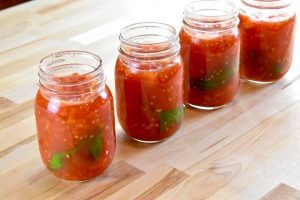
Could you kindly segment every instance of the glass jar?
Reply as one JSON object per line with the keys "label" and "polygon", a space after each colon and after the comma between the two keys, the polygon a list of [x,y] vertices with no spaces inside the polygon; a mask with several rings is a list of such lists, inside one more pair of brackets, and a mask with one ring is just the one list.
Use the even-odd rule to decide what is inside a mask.
{"label": "glass jar", "polygon": [[153,143],[163,141],[175,133],[180,127],[184,112],[183,89],[183,70],[182,61],[179,52],[179,46],[178,37],[174,28],[168,25],[160,23],[138,23],[125,27],[120,34],[120,40],[121,44],[119,49],[120,54],[116,62],[115,73],[116,97],[117,111],[119,122],[127,134],[132,138],[138,141],[148,143]]}
{"label": "glass jar", "polygon": [[240,73],[242,78],[251,82],[264,84],[265,83],[271,83],[282,78],[288,71],[291,65],[292,61],[294,41],[296,18],[296,16],[291,5],[291,0],[271,0],[267,1],[263,0],[241,0],[241,10],[239,15],[240,21],[239,28],[241,36],[241,54]]}
{"label": "glass jar", "polygon": [[179,35],[181,47],[181,55],[184,61],[185,71],[185,76],[186,92],[185,96],[187,104],[198,109],[211,110],[221,108],[225,106],[233,100],[237,93],[239,88],[239,63],[240,41],[239,35],[237,27],[238,23],[238,11],[236,5],[230,1],[224,0],[200,0],[191,3],[186,6],[184,10],[183,26]]}
{"label": "glass jar", "polygon": [[109,165],[112,161],[115,151],[116,142],[113,103],[113,99],[110,91],[105,82],[101,59],[97,56],[88,52],[76,51],[66,51],[53,54],[46,57],[40,62],[39,69],[39,88],[35,100],[35,112],[38,140],[41,157],[46,167],[57,177],[65,180],[78,181],[84,181],[95,177],[103,172]]}

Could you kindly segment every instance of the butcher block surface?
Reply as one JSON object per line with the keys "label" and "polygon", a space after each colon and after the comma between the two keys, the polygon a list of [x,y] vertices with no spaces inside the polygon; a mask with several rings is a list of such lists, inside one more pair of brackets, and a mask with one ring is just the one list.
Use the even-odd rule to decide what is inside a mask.
{"label": "butcher block surface", "polygon": [[[187,1],[161,0],[142,1],[137,0],[35,0],[0,11],[0,199],[115,199],[119,200],[136,199],[146,200],[150,199],[171,200],[200,199],[219,200],[289,200],[300,199],[300,135],[300,39],[299,28],[296,34],[295,54],[292,67],[284,79],[270,85],[258,86],[242,82],[240,91],[235,101],[226,108],[214,111],[202,111],[187,109],[181,129],[167,141],[158,144],[148,145],[135,142],[127,137],[116,120],[117,149],[113,163],[104,174],[88,182],[68,182],[57,179],[46,170],[40,158],[37,140],[33,107],[34,97],[37,90],[37,73],[39,60],[48,54],[63,50],[86,50],[97,54],[102,58],[108,84],[114,94],[114,64],[118,54],[118,37],[120,29],[129,24],[142,21],[155,21],[166,22],[180,30],[183,7]],[[296,0],[295,5],[300,16],[300,2]]]}

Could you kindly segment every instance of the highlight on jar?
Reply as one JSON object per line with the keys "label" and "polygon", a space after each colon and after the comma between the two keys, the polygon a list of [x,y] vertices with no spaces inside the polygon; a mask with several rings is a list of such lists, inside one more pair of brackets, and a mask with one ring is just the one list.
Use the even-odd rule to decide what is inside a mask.
{"label": "highlight on jar", "polygon": [[116,62],[115,73],[116,98],[117,112],[119,121],[126,134],[135,140],[147,143],[154,143],[164,141],[176,132],[179,128],[183,119],[184,111],[183,86],[183,67],[182,60],[179,53],[179,46],[178,37],[174,28],[166,24],[151,22],[139,23],[128,26],[121,30],[120,37],[120,53]]}
{"label": "highlight on jar", "polygon": [[98,56],[91,53],[80,51],[66,51],[52,54],[41,60],[39,67],[39,89],[36,95],[35,102],[35,112],[38,140],[40,153],[43,163],[50,172],[60,179],[75,181],[82,181],[91,179],[102,173],[109,165],[112,161],[115,152],[116,144],[114,115],[112,94],[106,84],[102,66],[102,61]]}
{"label": "highlight on jar", "polygon": [[179,35],[181,47],[181,55],[184,61],[185,73],[185,79],[186,91],[185,96],[187,104],[195,109],[212,110],[222,108],[232,102],[238,93],[240,81],[239,70],[240,39],[237,26],[239,22],[238,15],[238,8],[234,2],[225,0],[200,0],[191,3],[186,6],[184,10],[183,26]]}
{"label": "highlight on jar", "polygon": [[296,20],[296,15],[291,3],[291,0],[272,0],[268,1],[262,0],[241,0],[241,10],[239,15],[240,21],[239,28],[241,36],[241,55],[240,72],[242,78],[251,82],[261,84],[271,83],[280,79],[288,72],[292,63]]}

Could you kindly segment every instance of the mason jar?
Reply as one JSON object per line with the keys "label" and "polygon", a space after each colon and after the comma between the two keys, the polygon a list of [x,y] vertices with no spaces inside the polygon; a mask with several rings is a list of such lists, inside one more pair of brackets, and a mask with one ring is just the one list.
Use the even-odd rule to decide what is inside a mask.
{"label": "mason jar", "polygon": [[287,73],[292,63],[293,52],[296,20],[296,15],[291,5],[291,0],[271,0],[267,1],[263,0],[241,0],[241,7],[239,16],[240,20],[239,28],[241,36],[241,55],[240,72],[242,79],[248,80],[248,81],[260,84],[271,83],[280,79]]}
{"label": "mason jar", "polygon": [[116,98],[117,112],[119,121],[126,134],[135,140],[147,143],[153,143],[165,140],[175,133],[180,127],[183,117],[184,112],[183,89],[183,67],[181,58],[179,52],[179,46],[178,37],[174,28],[166,24],[151,22],[146,22],[130,25],[121,30],[120,37],[120,46],[119,51],[120,53],[116,62],[115,73]]}
{"label": "mason jar", "polygon": [[239,89],[239,65],[240,39],[237,26],[239,22],[237,5],[232,2],[225,0],[198,0],[187,5],[184,10],[183,26],[179,35],[181,47],[181,55],[183,59],[185,68],[185,86],[186,90],[185,95],[186,103],[193,108],[208,110],[218,109],[224,107],[234,99]]}
{"label": "mason jar", "polygon": [[61,179],[75,181],[81,181],[88,180],[97,176],[103,172],[109,165],[112,161],[115,151],[116,142],[114,117],[113,100],[111,92],[106,84],[102,66],[102,61],[98,56],[91,53],[80,51],[65,51],[52,54],[41,60],[39,67],[39,89],[36,96],[34,104],[39,148],[42,160],[45,166],[57,177]]}

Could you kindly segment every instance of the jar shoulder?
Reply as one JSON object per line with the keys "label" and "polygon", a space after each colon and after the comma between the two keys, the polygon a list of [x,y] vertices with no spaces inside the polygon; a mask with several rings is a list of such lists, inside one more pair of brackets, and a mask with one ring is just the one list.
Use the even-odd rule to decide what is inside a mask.
{"label": "jar shoulder", "polygon": [[287,20],[296,18],[296,12],[294,8],[294,7],[291,6],[286,8],[278,9],[261,9],[253,8],[245,6],[241,6],[240,9],[240,15],[244,15],[250,17],[255,20],[264,21],[274,22],[279,21],[285,21]]}

